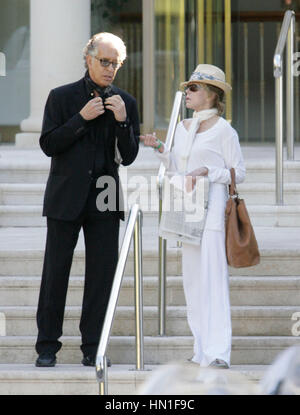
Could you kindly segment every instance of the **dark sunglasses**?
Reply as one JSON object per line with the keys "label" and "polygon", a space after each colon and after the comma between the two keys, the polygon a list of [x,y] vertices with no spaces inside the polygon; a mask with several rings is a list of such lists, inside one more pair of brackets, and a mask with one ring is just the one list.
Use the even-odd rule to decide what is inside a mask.
{"label": "dark sunglasses", "polygon": [[121,63],[112,61],[109,60],[104,58],[104,59],[93,56],[94,58],[100,62],[101,66],[106,67],[110,67],[108,66],[112,65],[113,69],[119,69],[122,65]]}
{"label": "dark sunglasses", "polygon": [[200,84],[190,84],[192,85],[188,85],[185,89],[184,92],[186,93],[188,90],[192,92],[196,92],[200,90],[200,89],[204,89],[204,86]]}

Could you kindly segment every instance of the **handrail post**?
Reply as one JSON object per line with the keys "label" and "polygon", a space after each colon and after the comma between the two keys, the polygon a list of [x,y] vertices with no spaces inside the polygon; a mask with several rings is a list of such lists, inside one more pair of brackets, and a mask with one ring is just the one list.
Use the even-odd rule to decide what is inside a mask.
{"label": "handrail post", "polygon": [[[166,267],[167,245],[167,241],[161,237],[159,237],[159,335],[164,336],[166,332]],[[159,223],[161,218],[162,213],[163,191],[163,182],[159,187]]]}
{"label": "handrail post", "polygon": [[287,153],[287,160],[294,160],[294,85],[293,66],[294,44],[295,22],[295,16],[292,16],[289,28],[288,34],[287,45],[286,62],[287,70],[286,88],[287,110],[286,115],[287,119],[286,119]]}
{"label": "handrail post", "polygon": [[108,385],[107,378],[108,380],[107,369],[107,360],[106,356],[104,356],[103,361],[103,375],[102,380],[103,381],[99,382],[99,394],[102,395],[107,395],[108,393]]}
{"label": "handrail post", "polygon": [[134,237],[134,252],[135,274],[135,304],[136,326],[136,370],[144,370],[144,350],[143,327],[143,287],[142,264],[142,213],[139,209],[137,220],[135,224]]}
{"label": "handrail post", "polygon": [[294,98],[293,61],[294,43],[295,21],[295,12],[288,10],[285,13],[281,29],[274,56],[275,95],[275,119],[276,163],[276,201],[277,205],[283,205],[283,83],[282,79],[283,75],[283,54],[286,43],[288,43],[286,60],[287,68],[286,91],[287,106],[286,115],[287,154],[289,160],[294,160]]}
{"label": "handrail post", "polygon": [[[159,267],[158,271],[159,275],[159,299],[158,303],[159,313],[159,335],[163,337],[166,333],[166,271],[167,249],[167,241],[159,236]],[[167,150],[171,150],[177,124],[179,116],[182,116],[183,112],[182,105],[182,100],[183,94],[181,91],[177,91],[175,97],[170,120],[165,143]],[[157,181],[159,197],[159,222],[162,214],[163,196],[163,190],[165,170],[165,167],[162,162],[159,169]]]}
{"label": "handrail post", "polygon": [[132,238],[134,233],[134,260],[135,282],[135,299],[136,331],[136,354],[137,360],[136,365],[138,370],[143,370],[144,366],[144,358],[143,349],[144,345],[143,338],[143,289],[142,266],[142,214],[138,204],[134,204],[130,211],[119,257],[115,273],[101,334],[96,356],[96,378],[99,384],[99,395],[107,395],[108,391],[107,382],[107,366],[106,351],[111,330],[122,281],[123,276]]}
{"label": "handrail post", "polygon": [[277,205],[283,205],[283,87],[282,76],[275,78],[275,102],[276,124],[276,160],[276,201]]}

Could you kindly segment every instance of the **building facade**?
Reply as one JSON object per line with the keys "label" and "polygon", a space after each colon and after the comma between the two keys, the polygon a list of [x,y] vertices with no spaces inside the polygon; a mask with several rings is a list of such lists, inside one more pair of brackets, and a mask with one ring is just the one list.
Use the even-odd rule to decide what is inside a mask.
{"label": "building facade", "polygon": [[[285,10],[291,7],[296,13],[296,38],[295,51],[299,50],[299,32],[300,0],[193,0],[0,0],[0,143],[15,143],[21,147],[36,145],[41,127],[43,110],[46,98],[51,88],[79,79],[84,73],[82,50],[86,42],[92,34],[102,31],[110,31],[122,37],[127,45],[128,58],[117,76],[115,83],[135,96],[138,102],[143,132],[155,131],[163,138],[168,125],[174,97],[180,83],[188,78],[198,63],[212,63],[224,69],[227,79],[233,86],[232,94],[228,96],[225,116],[238,131],[242,142],[249,143],[273,143],[275,134],[274,119],[274,91],[273,58]],[[299,112],[299,77],[295,77],[295,141],[300,141]]]}

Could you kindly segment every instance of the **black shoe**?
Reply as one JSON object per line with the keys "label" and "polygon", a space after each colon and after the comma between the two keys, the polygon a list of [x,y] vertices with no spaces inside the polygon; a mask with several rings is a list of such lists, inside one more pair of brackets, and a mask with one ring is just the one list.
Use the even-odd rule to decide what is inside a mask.
{"label": "black shoe", "polygon": [[[81,363],[85,366],[95,366],[96,362],[96,358],[91,356],[84,356]],[[107,367],[111,367],[111,362],[109,358],[107,358]]]}
{"label": "black shoe", "polygon": [[35,363],[35,366],[38,367],[54,367],[56,363],[56,358],[55,354],[51,353],[41,353],[37,359]]}

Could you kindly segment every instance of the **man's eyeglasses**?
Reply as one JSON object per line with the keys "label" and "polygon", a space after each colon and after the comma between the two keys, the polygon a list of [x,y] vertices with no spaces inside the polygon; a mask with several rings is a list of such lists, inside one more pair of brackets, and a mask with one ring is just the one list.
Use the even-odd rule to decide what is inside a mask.
{"label": "man's eyeglasses", "polygon": [[111,64],[114,70],[119,69],[122,65],[122,63],[118,62],[111,61],[107,59],[103,58],[99,58],[95,56],[92,56],[100,62],[101,66],[105,67],[109,67]]}
{"label": "man's eyeglasses", "polygon": [[191,84],[186,87],[184,92],[186,93],[189,89],[192,92],[196,92],[200,90],[201,89],[205,89],[205,87],[203,85],[199,84]]}

